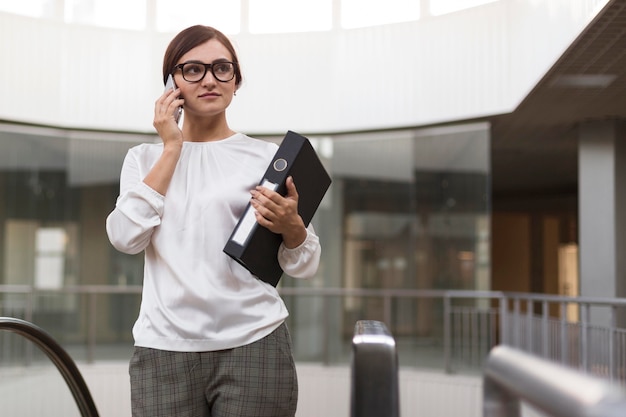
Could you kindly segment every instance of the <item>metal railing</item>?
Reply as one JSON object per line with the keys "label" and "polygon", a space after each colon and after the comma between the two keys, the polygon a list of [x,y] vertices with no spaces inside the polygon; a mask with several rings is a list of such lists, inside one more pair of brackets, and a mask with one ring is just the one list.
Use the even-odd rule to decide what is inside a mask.
{"label": "metal railing", "polygon": [[485,367],[483,381],[483,417],[521,417],[521,403],[525,402],[554,417],[611,417],[624,416],[626,408],[626,392],[605,380],[597,378],[507,346],[496,346],[489,355]]}
{"label": "metal railing", "polygon": [[[515,347],[561,364],[626,385],[626,329],[617,326],[618,317],[623,316],[626,309],[626,299],[613,299],[593,297],[569,297],[535,294],[507,294],[505,301],[500,304],[501,333],[502,337],[500,343]],[[591,310],[603,309],[603,320],[591,319]],[[558,314],[549,314],[552,305]],[[573,317],[568,318],[568,309],[574,312]],[[540,312],[535,314],[535,308],[539,308]]]}
{"label": "metal railing", "polygon": [[[345,332],[358,320],[377,320],[386,324],[398,343],[399,360],[402,366],[423,366],[423,357],[429,357],[428,367],[442,368],[447,372],[480,372],[490,349],[499,344],[506,344],[562,364],[626,385],[626,330],[617,326],[619,316],[626,313],[626,299],[610,298],[568,297],[552,295],[483,291],[282,287],[278,289],[285,300],[297,305],[313,297],[319,302],[314,325],[321,329],[313,341],[320,344],[319,353],[310,360],[326,363],[336,363],[337,348],[331,347],[341,339],[339,332]],[[96,360],[96,350],[103,342],[102,297],[132,296],[134,304],[139,304],[141,286],[75,286],[52,290],[39,289],[25,285],[0,285],[0,315],[17,317],[39,324],[35,319],[43,297],[82,296],[72,314],[80,323],[87,363]],[[130,327],[138,312],[132,307],[119,331],[121,337],[130,337]],[[600,322],[591,319],[591,309],[603,309],[606,319]],[[298,356],[298,333],[303,326],[290,324],[295,341],[296,357]],[[121,315],[118,303],[107,299],[109,311]],[[347,316],[348,307],[355,305],[354,300],[362,301],[361,309]],[[344,353],[349,352],[349,338],[341,341]],[[573,319],[568,316],[572,306],[576,309],[577,317]],[[414,327],[416,322],[428,325],[426,330]],[[408,316],[402,309],[408,304],[411,312]],[[349,355],[345,354],[339,362],[347,362]],[[369,304],[375,304],[376,309],[368,309]],[[347,317],[341,325],[342,315]],[[413,327],[405,329],[407,323]]]}

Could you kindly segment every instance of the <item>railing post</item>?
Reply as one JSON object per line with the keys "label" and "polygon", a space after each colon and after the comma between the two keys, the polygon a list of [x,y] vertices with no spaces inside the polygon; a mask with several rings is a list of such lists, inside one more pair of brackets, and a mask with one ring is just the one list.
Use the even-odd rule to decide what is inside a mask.
{"label": "railing post", "polygon": [[528,352],[534,352],[533,344],[534,340],[533,334],[534,330],[533,312],[534,305],[532,299],[526,299],[526,306],[527,309],[526,314],[526,333],[527,337],[526,344]]}
{"label": "railing post", "polygon": [[542,303],[542,356],[545,358],[549,358],[549,327],[548,329],[549,321],[549,304],[545,299]]}
{"label": "railing post", "polygon": [[475,361],[474,363],[480,363],[480,357],[476,357],[480,354],[480,349],[479,344],[480,340],[478,316],[479,312],[474,309],[470,314],[472,314],[471,319],[471,330],[468,342],[469,347],[470,351],[470,362]]}
{"label": "railing post", "polygon": [[384,294],[383,295],[383,315],[384,323],[393,323],[392,320],[392,296],[386,293]]}
{"label": "railing post", "polygon": [[329,296],[325,296],[322,303],[323,305],[323,313],[322,311],[324,326],[323,339],[323,361],[322,361],[325,365],[329,365],[331,361],[330,358],[330,349],[331,351],[330,342],[330,334],[331,330],[330,321],[330,315],[329,311],[331,307],[329,301],[328,303]]}
{"label": "railing post", "polygon": [[514,329],[513,346],[517,347],[521,347],[521,331],[520,308],[520,299],[516,297],[514,300]]}
{"label": "railing post", "polygon": [[582,307],[581,312],[581,354],[580,359],[582,368],[585,372],[589,372],[589,356],[588,349],[589,351],[588,331],[590,315],[589,316],[590,307],[588,303],[584,303],[580,306]]}
{"label": "railing post", "polygon": [[609,363],[609,377],[611,381],[615,381],[615,334],[617,326],[617,306],[612,306],[610,310],[610,321],[609,338],[608,347],[609,351],[608,355]]}
{"label": "railing post", "polygon": [[559,303],[560,307],[560,328],[561,350],[560,354],[561,356],[561,363],[565,364],[569,363],[568,358],[568,343],[567,320],[567,304],[563,301]]}
{"label": "railing post", "polygon": [[508,298],[504,295],[499,297],[500,321],[499,326],[500,338],[501,344],[509,344],[508,336],[506,333],[508,317]]}
{"label": "railing post", "polygon": [[443,328],[444,334],[443,340],[444,344],[443,348],[444,352],[444,368],[446,373],[450,374],[452,373],[451,352],[451,309],[451,301],[450,296],[446,293],[443,298],[444,330]]}
{"label": "railing post", "polygon": [[[35,291],[33,287],[30,292],[26,296],[26,308],[24,320],[32,324],[34,315],[34,303]],[[33,361],[34,356],[33,345],[29,343],[26,346],[25,361],[27,365],[31,365]]]}
{"label": "railing post", "polygon": [[87,332],[87,363],[93,363],[95,360],[96,331],[97,305],[96,307],[97,294],[92,292],[87,294],[87,297],[89,302],[89,306],[88,308],[89,314],[87,318],[88,327]]}

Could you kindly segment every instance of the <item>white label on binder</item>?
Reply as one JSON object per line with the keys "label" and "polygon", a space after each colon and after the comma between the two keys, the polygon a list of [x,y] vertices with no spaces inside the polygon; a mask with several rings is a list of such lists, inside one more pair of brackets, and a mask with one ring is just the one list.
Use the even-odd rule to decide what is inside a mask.
{"label": "white label on binder", "polygon": [[[255,214],[255,209],[250,205],[247,209],[242,218],[231,240],[241,246],[243,246],[257,224]],[[266,180],[264,180],[261,185],[262,186],[269,189],[275,191],[279,185]]]}

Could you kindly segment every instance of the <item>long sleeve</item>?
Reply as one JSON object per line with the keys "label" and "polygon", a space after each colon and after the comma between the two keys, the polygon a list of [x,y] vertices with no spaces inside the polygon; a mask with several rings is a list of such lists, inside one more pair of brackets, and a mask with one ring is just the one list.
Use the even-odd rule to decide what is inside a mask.
{"label": "long sleeve", "polygon": [[129,152],[124,160],[120,180],[120,195],[117,200],[115,208],[106,219],[106,229],[111,244],[119,251],[130,254],[135,254],[144,250],[149,244],[154,228],[160,225],[164,204],[164,197],[146,185],[141,178],[142,174],[133,153]]}
{"label": "long sleeve", "polygon": [[319,239],[311,224],[307,229],[307,236],[305,240],[302,244],[295,248],[290,249],[281,244],[279,248],[278,257],[279,263],[284,272],[288,275],[295,278],[310,278],[314,276],[318,268],[321,255],[321,249]]}

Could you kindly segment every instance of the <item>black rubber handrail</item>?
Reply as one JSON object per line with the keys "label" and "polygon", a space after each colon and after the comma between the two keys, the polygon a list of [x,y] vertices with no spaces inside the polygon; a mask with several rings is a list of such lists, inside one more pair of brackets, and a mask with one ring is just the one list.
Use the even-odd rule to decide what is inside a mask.
{"label": "black rubber handrail", "polygon": [[352,344],[351,409],[350,417],[396,417],[400,416],[399,399],[398,362],[395,340],[390,332],[383,322],[372,320],[360,320],[356,322]]}
{"label": "black rubber handrail", "polygon": [[71,357],[49,334],[39,327],[29,322],[19,319],[7,317],[0,317],[0,330],[6,330],[17,333],[31,341],[39,347],[48,357],[54,364],[63,377],[70,390],[83,417],[98,417],[99,415],[91,394],[77,366]]}

